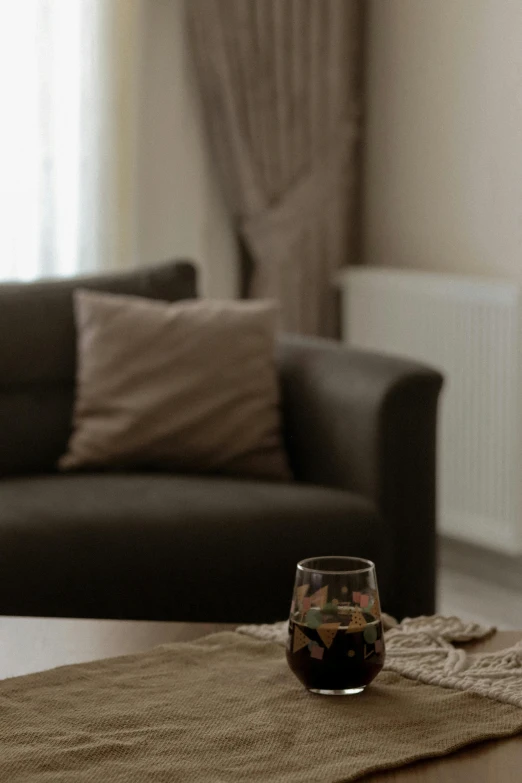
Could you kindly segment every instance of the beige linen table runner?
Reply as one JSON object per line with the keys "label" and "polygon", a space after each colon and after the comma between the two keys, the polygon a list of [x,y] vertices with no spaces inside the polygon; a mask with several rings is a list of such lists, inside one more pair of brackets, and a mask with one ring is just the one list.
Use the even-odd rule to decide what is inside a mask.
{"label": "beige linen table runner", "polygon": [[[12,783],[127,783],[188,781],[196,783],[208,782],[265,781],[269,783],[337,782],[353,780],[368,772],[398,766],[420,758],[446,754],[467,744],[522,732],[522,709],[511,698],[501,700],[464,689],[419,681],[396,671],[385,670],[365,693],[357,697],[331,698],[310,695],[288,670],[282,645],[236,633],[220,633],[195,642],[166,645],[144,653],[66,667],[0,682],[0,781]],[[522,673],[519,652],[511,653],[511,680]],[[391,661],[401,658],[393,655],[394,642],[389,640]]]}

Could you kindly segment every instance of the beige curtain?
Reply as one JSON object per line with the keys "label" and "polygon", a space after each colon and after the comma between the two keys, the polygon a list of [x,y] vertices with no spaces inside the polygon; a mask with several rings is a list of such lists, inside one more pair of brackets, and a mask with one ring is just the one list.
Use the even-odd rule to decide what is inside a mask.
{"label": "beige curtain", "polygon": [[276,297],[281,303],[285,329],[310,334],[335,335],[337,324],[334,278],[337,268],[353,261],[356,239],[360,109],[362,0],[188,0],[189,26],[211,138],[231,210],[255,265],[250,290],[251,296]]}

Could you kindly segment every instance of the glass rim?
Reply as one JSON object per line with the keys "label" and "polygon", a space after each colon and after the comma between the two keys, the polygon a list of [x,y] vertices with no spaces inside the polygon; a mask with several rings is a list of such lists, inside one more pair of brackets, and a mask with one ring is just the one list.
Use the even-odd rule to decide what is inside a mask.
{"label": "glass rim", "polygon": [[[331,555],[329,556],[320,556],[305,558],[297,563],[297,569],[304,572],[313,573],[317,573],[327,575],[349,575],[367,573],[375,569],[375,564],[370,560],[363,558],[351,556],[341,556]],[[325,568],[314,568],[306,565],[314,561],[328,561],[330,560],[344,561],[351,562],[364,563],[365,567],[338,570],[334,570]]]}

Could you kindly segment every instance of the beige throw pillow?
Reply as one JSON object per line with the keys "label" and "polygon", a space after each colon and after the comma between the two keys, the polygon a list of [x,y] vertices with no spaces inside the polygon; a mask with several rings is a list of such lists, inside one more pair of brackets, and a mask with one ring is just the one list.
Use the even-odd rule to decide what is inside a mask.
{"label": "beige throw pillow", "polygon": [[248,302],[200,300],[171,304],[141,298],[79,290],[75,291],[75,313],[78,335],[77,384],[73,429],[67,452],[58,463],[62,469],[105,467],[160,467],[175,471],[212,472],[275,479],[290,477],[281,438],[278,382],[274,354],[277,308],[273,303],[262,301]]}

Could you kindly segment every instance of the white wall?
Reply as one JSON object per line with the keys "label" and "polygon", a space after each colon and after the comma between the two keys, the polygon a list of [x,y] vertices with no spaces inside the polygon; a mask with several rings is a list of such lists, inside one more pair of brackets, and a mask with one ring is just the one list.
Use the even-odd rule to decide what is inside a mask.
{"label": "white wall", "polygon": [[522,277],[522,0],[370,0],[370,17],[368,59],[367,150],[365,169],[365,260],[371,264],[516,277]]}
{"label": "white wall", "polygon": [[138,103],[139,110],[138,154],[136,184],[136,213],[135,254],[139,263],[150,263],[175,257],[185,257],[200,262],[203,267],[203,290],[205,294],[220,297],[234,296],[237,291],[237,265],[235,240],[223,202],[203,127],[200,104],[185,26],[183,0],[144,0],[142,12],[141,51],[141,89]]}

